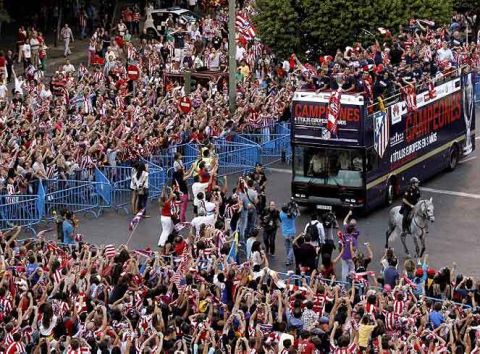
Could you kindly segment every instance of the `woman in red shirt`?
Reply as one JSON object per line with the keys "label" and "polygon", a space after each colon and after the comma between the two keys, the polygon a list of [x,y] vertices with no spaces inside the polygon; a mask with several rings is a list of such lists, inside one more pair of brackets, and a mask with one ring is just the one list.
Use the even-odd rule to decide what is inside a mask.
{"label": "woman in red shirt", "polygon": [[[171,188],[167,187],[163,189],[162,194],[160,200],[160,208],[162,231],[158,242],[158,246],[162,248],[164,247],[167,241],[169,236],[173,230],[172,211],[173,202],[174,194]],[[169,188],[168,195],[167,194],[166,188]]]}

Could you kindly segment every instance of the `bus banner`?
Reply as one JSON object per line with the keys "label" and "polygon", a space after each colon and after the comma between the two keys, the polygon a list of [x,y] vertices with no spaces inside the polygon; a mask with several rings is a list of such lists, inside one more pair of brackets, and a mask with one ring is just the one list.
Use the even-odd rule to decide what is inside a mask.
{"label": "bus banner", "polygon": [[341,101],[339,118],[337,120],[337,129],[336,133],[329,132],[327,128],[327,118],[328,102],[330,94],[317,94],[310,92],[296,92],[292,105],[293,129],[294,139],[301,140],[307,140],[322,141],[325,143],[338,143],[361,144],[361,126],[363,111],[363,97],[359,96],[346,95],[342,95]]}
{"label": "bus banner", "polygon": [[[474,115],[469,113],[464,103],[472,100],[471,97],[463,97],[470,92],[462,89],[461,77],[437,86],[436,95],[433,99],[428,91],[417,95],[417,110],[408,113],[404,100],[389,107],[386,112],[376,112],[372,118],[373,131],[371,136],[374,148],[381,159],[385,155],[389,157],[392,170],[422,155],[424,151],[430,151],[443,143],[450,141],[466,130],[466,126],[470,125],[462,119]],[[465,139],[464,145],[472,144],[470,139]]]}

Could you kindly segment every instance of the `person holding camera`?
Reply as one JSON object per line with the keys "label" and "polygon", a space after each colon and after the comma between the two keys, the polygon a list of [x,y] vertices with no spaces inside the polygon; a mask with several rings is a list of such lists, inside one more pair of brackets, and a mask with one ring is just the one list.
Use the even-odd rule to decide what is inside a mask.
{"label": "person holding camera", "polygon": [[294,263],[293,240],[295,236],[296,232],[296,221],[298,214],[292,212],[292,211],[288,204],[283,206],[281,211],[279,215],[281,222],[281,230],[284,240],[286,255],[286,266],[290,266]]}
{"label": "person holding camera", "polygon": [[263,238],[265,246],[265,250],[268,255],[273,256],[275,255],[275,243],[276,235],[278,227],[278,223],[281,222],[280,217],[280,213],[276,208],[275,201],[270,201],[269,207],[264,210],[261,220],[261,222],[263,229]]}
{"label": "person holding camera", "polygon": [[357,248],[359,233],[356,227],[357,223],[354,218],[350,218],[352,214],[352,210],[350,210],[346,216],[343,223],[344,225],[344,233],[339,243],[343,251],[342,260],[342,270],[341,279],[344,283],[347,279],[347,277],[350,273],[355,271],[355,266],[352,258],[352,254]]}

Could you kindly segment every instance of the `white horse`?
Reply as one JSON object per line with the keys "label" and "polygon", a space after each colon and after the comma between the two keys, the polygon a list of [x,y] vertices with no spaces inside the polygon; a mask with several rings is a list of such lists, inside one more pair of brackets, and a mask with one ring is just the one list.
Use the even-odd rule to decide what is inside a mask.
{"label": "white horse", "polygon": [[[428,200],[420,200],[415,206],[413,210],[413,216],[411,220],[408,234],[413,236],[416,252],[416,257],[422,257],[425,250],[425,238],[428,231],[428,222],[435,222],[433,199],[431,198]],[[402,233],[402,222],[403,216],[400,212],[400,206],[397,206],[390,209],[388,227],[386,231],[386,248],[388,248],[389,240],[393,240],[400,235],[404,249],[407,255],[409,255],[409,251],[406,245],[406,237],[407,233]],[[418,240],[421,241],[422,250],[419,249]]]}

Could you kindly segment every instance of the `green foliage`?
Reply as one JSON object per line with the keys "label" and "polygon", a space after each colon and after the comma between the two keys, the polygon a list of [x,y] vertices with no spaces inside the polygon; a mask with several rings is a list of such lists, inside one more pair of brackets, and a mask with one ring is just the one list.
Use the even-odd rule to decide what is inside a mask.
{"label": "green foliage", "polygon": [[290,1],[262,0],[257,0],[255,4],[259,14],[253,20],[258,34],[266,45],[274,49],[277,54],[283,57],[287,57],[291,53],[300,49],[301,37],[299,34],[300,29],[299,16],[292,6]]}
{"label": "green foliage", "polygon": [[256,4],[259,13],[254,19],[260,38],[280,56],[289,55],[293,49],[300,56],[309,48],[319,48],[333,55],[337,48],[343,48],[356,41],[371,42],[375,39],[368,32],[378,35],[377,27],[384,27],[396,33],[400,25],[407,24],[410,18],[433,20],[437,23],[448,23],[453,7],[453,0],[298,0],[257,0]]}

